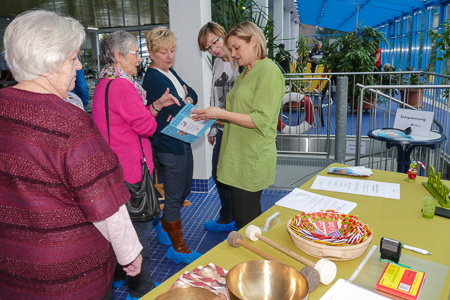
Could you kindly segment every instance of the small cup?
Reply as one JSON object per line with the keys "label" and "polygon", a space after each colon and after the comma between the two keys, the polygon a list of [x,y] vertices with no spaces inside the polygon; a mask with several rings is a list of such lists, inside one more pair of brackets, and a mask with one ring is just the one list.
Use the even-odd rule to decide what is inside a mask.
{"label": "small cup", "polygon": [[436,207],[438,201],[434,198],[430,197],[423,197],[422,200],[422,205],[423,217],[426,218],[430,219],[434,218],[435,211]]}

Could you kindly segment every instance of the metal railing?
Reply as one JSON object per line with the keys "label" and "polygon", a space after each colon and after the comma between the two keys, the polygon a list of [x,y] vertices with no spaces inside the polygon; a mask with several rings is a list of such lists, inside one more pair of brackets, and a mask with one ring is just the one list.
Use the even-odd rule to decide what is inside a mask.
{"label": "metal railing", "polygon": [[[417,109],[424,111],[433,111],[436,122],[445,135],[449,138],[449,104],[448,95],[450,76],[428,72],[412,71],[399,72],[328,73],[315,73],[289,74],[285,76],[288,95],[294,93],[306,95],[314,101],[317,117],[313,126],[302,132],[297,131],[281,132],[277,138],[278,154],[283,155],[289,154],[298,157],[306,157],[305,161],[312,158],[316,159],[321,157],[326,160],[341,162],[352,165],[369,165],[373,168],[396,171],[395,165],[396,154],[395,150],[388,150],[382,145],[370,140],[367,136],[367,130],[389,127],[393,127],[396,109],[401,108]],[[448,139],[434,152],[429,149],[418,148],[413,154],[413,159],[436,164],[435,154],[438,160],[438,171],[442,172],[442,178],[449,178],[450,146]],[[286,111],[281,110],[280,115],[284,122],[290,126],[305,123],[305,110],[295,110],[288,104],[294,96],[290,95],[291,99],[283,104]],[[412,105],[408,103],[413,99],[413,91],[419,89],[419,98],[423,98],[423,102]],[[317,91],[304,90],[314,81],[324,82]],[[414,79],[424,79],[425,85],[406,85]],[[320,123],[320,112],[324,118],[324,124]],[[362,104],[369,104],[365,109]],[[367,82],[375,83],[368,86]],[[405,90],[400,95],[399,90]]]}
{"label": "metal railing", "polygon": [[[360,90],[357,113],[357,125],[356,144],[361,145],[364,135],[362,131],[363,125],[363,112],[362,108],[364,104],[370,102],[371,108],[374,112],[374,117],[369,124],[369,129],[388,128],[393,127],[393,120],[395,116],[396,108],[404,108],[423,111],[430,111],[434,113],[434,121],[431,130],[438,131],[448,137],[449,133],[448,119],[449,115],[449,109],[443,99],[437,99],[436,95],[446,89],[450,89],[450,85],[380,85],[364,86],[358,83],[357,85]],[[395,171],[396,169],[394,161],[396,158],[396,151],[387,149],[383,142],[370,140],[369,154],[365,156],[361,154],[361,148],[356,146],[355,165],[359,165],[363,164],[363,158],[369,158],[364,162],[373,168]],[[439,173],[440,171],[444,178],[448,176],[449,155],[450,149],[448,140],[446,140],[433,151],[428,148],[420,147],[414,150],[411,155],[411,160],[418,160],[426,164],[426,172],[421,175],[428,175],[428,167],[431,163]],[[423,99],[421,104],[420,101],[414,106],[405,102],[412,94],[414,90],[418,99]],[[395,91],[400,89],[404,91],[400,99],[392,97]],[[368,99],[376,101],[367,101],[362,98],[366,91],[372,96]]]}

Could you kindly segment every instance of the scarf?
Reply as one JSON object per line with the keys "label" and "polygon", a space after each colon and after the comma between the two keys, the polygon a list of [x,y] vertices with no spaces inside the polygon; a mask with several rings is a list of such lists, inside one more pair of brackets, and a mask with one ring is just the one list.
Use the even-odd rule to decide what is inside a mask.
{"label": "scarf", "polygon": [[123,78],[127,80],[134,85],[139,94],[142,98],[144,105],[148,104],[147,103],[146,96],[146,92],[139,83],[135,81],[133,77],[126,73],[122,70],[116,67],[112,66],[108,64],[104,67],[100,73],[100,78]]}

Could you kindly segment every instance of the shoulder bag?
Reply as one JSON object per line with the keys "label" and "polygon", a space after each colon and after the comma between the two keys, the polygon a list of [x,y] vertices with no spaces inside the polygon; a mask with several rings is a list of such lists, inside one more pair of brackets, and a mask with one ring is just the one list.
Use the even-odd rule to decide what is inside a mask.
{"label": "shoulder bag", "polygon": [[[133,222],[144,222],[152,220],[158,216],[161,212],[158,198],[148,167],[146,163],[146,159],[140,135],[139,139],[143,155],[141,159],[142,169],[142,178],[140,182],[133,184],[124,181],[129,190],[131,196],[130,200],[126,204],[126,205],[130,218]],[[108,92],[110,84],[114,80],[110,80],[107,85],[105,93],[105,109],[108,133],[108,142],[110,146],[109,115],[108,100]]]}

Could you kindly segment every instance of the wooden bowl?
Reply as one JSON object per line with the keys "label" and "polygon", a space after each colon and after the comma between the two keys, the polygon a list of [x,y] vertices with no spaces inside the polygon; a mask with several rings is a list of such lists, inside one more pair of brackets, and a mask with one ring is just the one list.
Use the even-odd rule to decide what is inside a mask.
{"label": "wooden bowl", "polygon": [[294,232],[290,227],[292,219],[287,222],[287,229],[290,235],[292,240],[297,248],[309,255],[319,258],[325,258],[329,260],[336,261],[346,261],[358,258],[364,253],[371,242],[373,237],[373,234],[365,241],[359,244],[347,246],[336,246],[328,245],[317,243],[312,242],[301,237]]}

